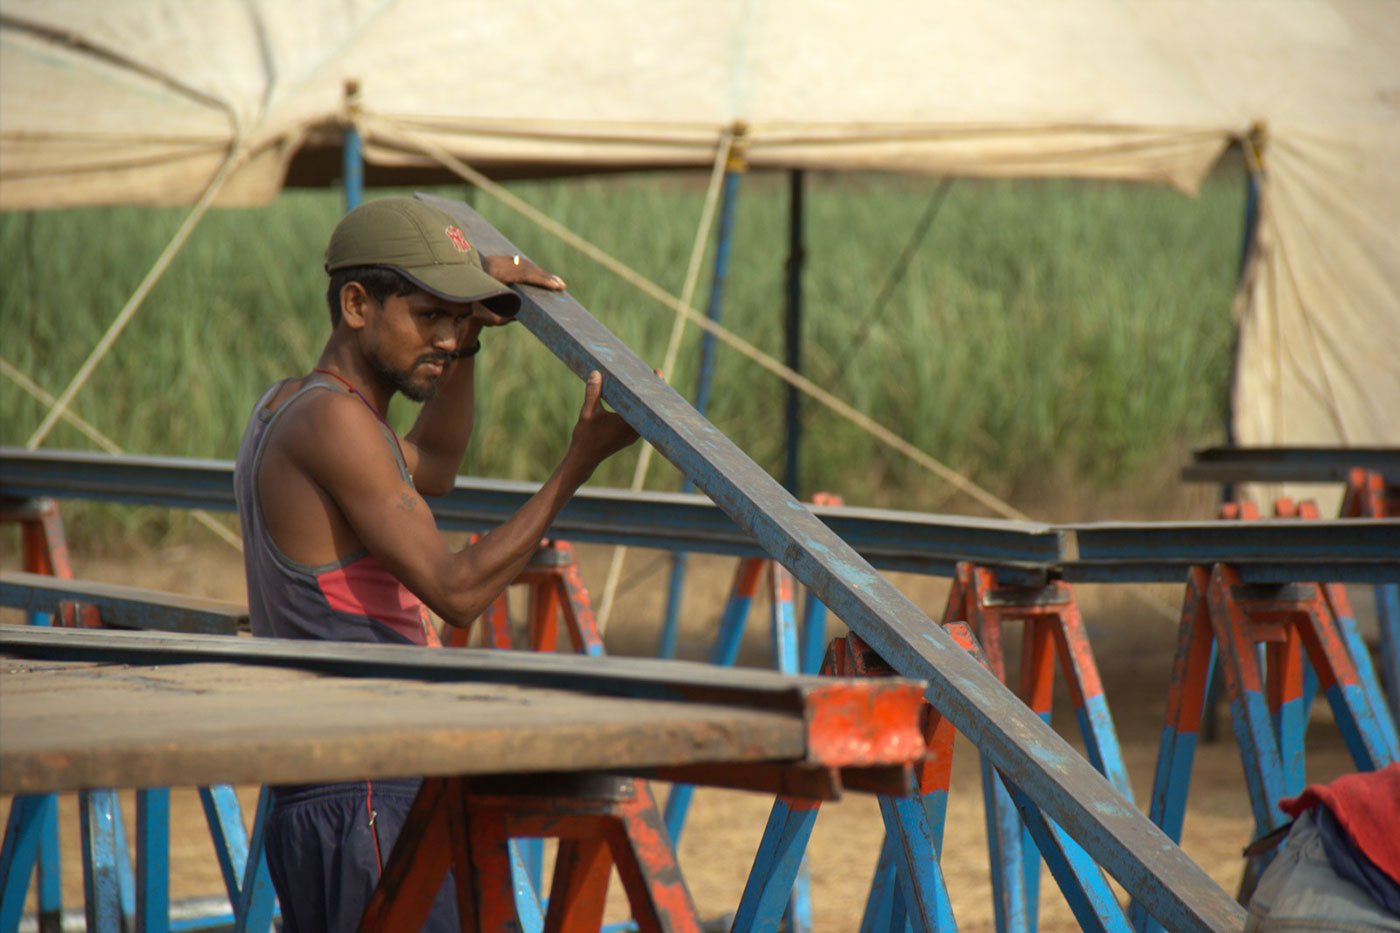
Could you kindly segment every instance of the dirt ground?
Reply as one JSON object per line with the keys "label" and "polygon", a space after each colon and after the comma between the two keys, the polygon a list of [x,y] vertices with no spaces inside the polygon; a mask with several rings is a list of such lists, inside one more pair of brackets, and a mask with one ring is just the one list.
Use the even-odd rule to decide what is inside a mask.
{"label": "dirt ground", "polygon": [[[1134,595],[1123,588],[1082,587],[1078,593],[1140,807],[1146,809],[1166,700],[1175,633],[1169,610],[1182,598],[1179,588],[1165,587]],[[703,918],[717,918],[735,909],[772,801],[762,795],[706,789],[697,792],[679,850],[682,867]],[[822,808],[808,851],[816,930],[837,933],[857,930],[883,832],[876,801],[870,796],[854,794]],[[1228,722],[1223,721],[1219,741],[1198,748],[1183,842],[1184,850],[1229,892],[1237,887],[1242,867],[1239,849],[1251,839],[1253,825],[1239,760]],[[960,930],[977,931],[993,929],[979,774],[974,748],[960,737],[956,749],[942,863]],[[243,602],[242,559],[226,546],[181,547],[117,557],[72,554],[80,577]],[[663,554],[633,550],[606,638],[610,654],[654,656],[669,563]],[[195,791],[177,789],[172,798],[172,898],[218,895],[222,886]],[[733,573],[734,560],[692,557],[681,636],[683,657],[704,658]],[[1308,744],[1308,779],[1327,780],[1351,769],[1349,757],[1323,703],[1315,711]],[[65,904],[81,905],[75,800],[62,800]],[[894,575],[893,582],[932,616],[940,614],[948,583],[934,578]],[[767,608],[760,600],[750,617],[741,664],[768,665]],[[1078,929],[1048,874],[1042,884],[1042,930]],[[584,546],[580,551],[586,581],[604,580],[611,549]],[[1058,693],[1054,727],[1077,744],[1076,724],[1065,694]],[[609,920],[624,920],[629,912],[616,879],[610,889]],[[4,540],[0,565],[15,566],[14,541]],[[239,790],[247,813],[256,801],[256,787]],[[840,635],[845,629],[832,619],[828,636]],[[130,821],[136,812],[129,796],[124,807]]]}

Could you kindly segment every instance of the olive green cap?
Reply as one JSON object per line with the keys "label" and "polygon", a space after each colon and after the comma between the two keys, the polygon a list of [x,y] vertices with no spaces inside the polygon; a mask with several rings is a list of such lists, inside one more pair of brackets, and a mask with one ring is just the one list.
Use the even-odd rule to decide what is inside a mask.
{"label": "olive green cap", "polygon": [[393,268],[426,292],[451,302],[481,301],[498,314],[509,315],[518,312],[521,300],[513,291],[484,271],[480,255],[450,216],[412,197],[393,197],[366,202],[345,215],[333,232],[325,254],[325,269],[328,273],[353,266],[384,266]]}

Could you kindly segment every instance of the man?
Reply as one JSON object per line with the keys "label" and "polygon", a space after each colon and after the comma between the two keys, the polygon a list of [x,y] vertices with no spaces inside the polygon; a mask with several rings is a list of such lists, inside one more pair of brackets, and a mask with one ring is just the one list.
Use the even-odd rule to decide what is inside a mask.
{"label": "man", "polygon": [[[255,636],[437,645],[425,606],[453,625],[467,625],[516,577],[567,500],[603,460],[634,442],[638,436],[622,419],[600,406],[601,375],[592,372],[568,449],[550,477],[518,513],[477,543],[454,553],[440,535],[423,496],[450,492],[472,431],[475,362],[484,328],[505,325],[520,305],[507,283],[528,283],[561,290],[565,283],[519,257],[481,257],[449,217],[413,198],[391,198],[365,203],[340,221],[325,253],[332,332],[312,373],[276,384],[258,401],[242,441],[235,470],[235,485],[243,531],[251,623]],[[276,787],[266,835],[269,866],[288,931],[355,930],[417,790],[417,779]],[[400,440],[384,418],[395,392],[424,403],[412,429]],[[429,929],[458,929],[450,884],[437,898]]]}

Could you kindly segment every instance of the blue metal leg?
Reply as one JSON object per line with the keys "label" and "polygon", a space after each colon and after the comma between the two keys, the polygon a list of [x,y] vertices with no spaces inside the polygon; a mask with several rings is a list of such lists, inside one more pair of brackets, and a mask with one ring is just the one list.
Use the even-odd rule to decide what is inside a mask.
{"label": "blue metal leg", "polygon": [[747,561],[742,562],[733,588],[724,608],[717,637],[711,652],[711,663],[723,666],[733,666],[737,659],[743,632],[754,598],[761,561]]}
{"label": "blue metal leg", "polygon": [[1400,584],[1393,583],[1376,586],[1375,600],[1380,639],[1381,677],[1385,688],[1393,730],[1400,725]]}
{"label": "blue metal leg", "polygon": [[801,672],[805,674],[815,674],[819,672],[826,646],[825,640],[827,608],[810,590],[806,596],[801,627]]}
{"label": "blue metal leg", "polygon": [[539,839],[509,840],[509,852],[516,910],[520,923],[520,933],[540,933],[544,925],[544,915],[538,893],[539,889],[538,881],[532,880],[539,877],[538,870],[532,868],[530,855],[524,843],[530,842],[539,843]]}
{"label": "blue metal leg", "polygon": [[[1195,752],[1209,685],[1215,673],[1217,651],[1209,621],[1205,595],[1208,588],[1208,575],[1204,568],[1193,568],[1189,576],[1172,673],[1166,720],[1160,738],[1150,806],[1150,819],[1173,841],[1180,843]],[[1134,929],[1141,932],[1161,933],[1162,928],[1139,903],[1133,902],[1130,913]]]}
{"label": "blue metal leg", "polygon": [[818,812],[818,804],[814,801],[799,801],[779,797],[775,802],[765,829],[735,917],[733,931],[775,931],[788,909],[790,898]]}
{"label": "blue metal leg", "polygon": [[1213,572],[1209,593],[1211,620],[1222,663],[1236,737],[1242,759],[1256,825],[1256,837],[1280,828],[1288,819],[1278,807],[1278,801],[1287,795],[1282,763],[1272,727],[1272,718],[1264,692],[1255,649],[1248,636],[1244,610],[1233,600],[1232,589],[1239,584],[1237,576],[1228,568],[1217,566]]}
{"label": "blue metal leg", "polygon": [[544,839],[531,837],[519,839],[514,841],[521,862],[528,873],[528,877],[537,892],[542,886],[544,855]]}
{"label": "blue metal leg", "polygon": [[56,797],[52,795],[23,795],[12,798],[3,844],[0,848],[0,933],[13,933],[19,925],[30,880],[37,862],[47,817],[56,809]]}
{"label": "blue metal leg", "polygon": [[[1326,586],[1328,602],[1332,609],[1348,653],[1351,658],[1379,731],[1392,758],[1400,758],[1400,740],[1397,736],[1397,722],[1384,693],[1388,693],[1394,700],[1394,685],[1387,682],[1386,691],[1382,691],[1370,653],[1360,634],[1356,618],[1342,584]],[[1386,657],[1392,643],[1386,636],[1387,621],[1383,605],[1382,591],[1389,589],[1393,597],[1396,586],[1376,587],[1376,600],[1377,616],[1381,634],[1380,651],[1382,669],[1394,661],[1393,655]],[[1315,673],[1313,689],[1317,690]]]}
{"label": "blue metal leg", "polygon": [[266,786],[260,789],[254,817],[252,834],[249,839],[237,899],[231,899],[235,914],[235,933],[266,933],[271,929],[277,910],[277,900],[270,876],[265,853],[265,840],[266,826],[272,803],[272,793]]}
{"label": "blue metal leg", "polygon": [[988,761],[982,757],[981,762],[986,825],[997,932],[1002,933],[1016,933],[1030,929],[1024,877],[1024,860],[1022,852],[1022,824],[1013,802]]}
{"label": "blue metal leg", "polygon": [[248,855],[248,842],[237,797],[232,787],[226,784],[199,788],[199,793],[230,904],[237,905],[239,898],[239,893]]}
{"label": "blue metal leg", "polygon": [[62,922],[62,875],[57,796],[46,795],[51,803],[43,815],[37,865],[37,879],[39,895],[39,924],[41,933],[59,930]]}
{"label": "blue metal leg", "polygon": [[[776,667],[780,672],[795,675],[799,673],[799,648],[795,612],[795,586],[790,572],[776,562],[769,562],[771,640]],[[808,933],[812,927],[812,911],[809,873],[804,859],[791,892],[787,913],[788,929],[792,933]]]}
{"label": "blue metal leg", "polygon": [[684,581],[688,565],[688,554],[684,552],[674,552],[672,566],[668,584],[668,594],[665,614],[657,657],[669,659],[674,658],[678,643],[679,620],[683,598]]}
{"label": "blue metal leg", "polygon": [[683,831],[689,808],[693,795],[693,786],[686,784],[676,784],[671,787],[663,809],[663,816],[667,826],[668,833],[673,841],[673,845],[679,846],[680,836]]}
{"label": "blue metal leg", "polygon": [[892,835],[885,833],[867,900],[859,933],[879,933],[895,929],[892,914],[898,884],[894,863],[895,855]]}
{"label": "blue metal leg", "polygon": [[1340,627],[1329,624],[1332,617],[1330,609],[1319,600],[1311,606],[1303,639],[1315,666],[1319,668],[1321,682],[1337,723],[1357,767],[1361,770],[1375,770],[1386,766],[1394,760],[1387,735],[1381,725],[1386,713],[1375,714],[1340,632]]}
{"label": "blue metal leg", "polygon": [[118,837],[116,792],[111,790],[92,790],[79,792],[80,830],[83,858],[86,922],[89,933],[122,933],[124,922],[122,907],[123,895],[119,853],[125,853],[125,840]]}
{"label": "blue metal leg", "polygon": [[135,913],[137,929],[147,933],[165,933],[169,929],[170,817],[170,794],[168,788],[155,788],[137,791],[137,897]]}
{"label": "blue metal leg", "polygon": [[1085,852],[1051,820],[1045,817],[1034,803],[1017,787],[1008,784],[1009,791],[1082,929],[1086,931],[1119,931],[1125,933],[1129,928],[1128,922],[1101,870]]}
{"label": "blue metal leg", "polygon": [[899,891],[910,922],[917,931],[955,930],[955,924],[939,862],[937,847],[922,800],[919,796],[895,797],[880,795],[879,802],[888,840],[893,840],[893,852]]}

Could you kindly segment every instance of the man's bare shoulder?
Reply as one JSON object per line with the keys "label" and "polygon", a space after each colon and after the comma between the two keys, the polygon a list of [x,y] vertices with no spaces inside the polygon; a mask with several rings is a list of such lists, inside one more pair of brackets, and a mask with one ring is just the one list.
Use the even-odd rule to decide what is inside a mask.
{"label": "man's bare shoulder", "polygon": [[392,459],[379,420],[360,399],[347,393],[330,388],[306,394],[280,415],[275,433],[269,440],[269,445],[311,472],[320,472],[314,468],[323,464],[340,465],[374,459],[381,455]]}

